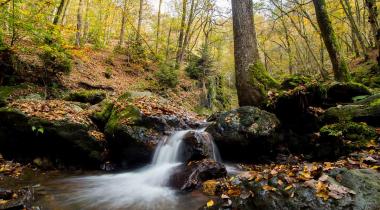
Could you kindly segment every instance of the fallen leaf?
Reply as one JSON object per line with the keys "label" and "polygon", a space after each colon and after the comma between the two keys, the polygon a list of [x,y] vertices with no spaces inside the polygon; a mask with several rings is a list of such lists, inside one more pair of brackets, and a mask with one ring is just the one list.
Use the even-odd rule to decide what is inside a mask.
{"label": "fallen leaf", "polygon": [[214,201],[213,200],[209,200],[207,203],[207,207],[210,207],[214,206]]}
{"label": "fallen leaf", "polygon": [[291,185],[288,186],[284,189],[287,191],[293,188],[293,186]]}
{"label": "fallen leaf", "polygon": [[266,191],[276,191],[277,189],[273,187],[268,185],[265,185],[261,188],[264,189]]}

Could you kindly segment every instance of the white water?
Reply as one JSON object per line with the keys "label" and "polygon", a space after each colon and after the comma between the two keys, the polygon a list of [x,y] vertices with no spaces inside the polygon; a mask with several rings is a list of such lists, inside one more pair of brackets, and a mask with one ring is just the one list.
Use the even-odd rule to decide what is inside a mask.
{"label": "white water", "polygon": [[[152,164],[137,171],[114,175],[93,176],[70,179],[69,182],[77,186],[75,192],[70,194],[69,205],[80,203],[82,209],[172,209],[176,209],[177,198],[175,190],[166,187],[173,169],[182,163],[179,162],[180,157],[179,153],[182,141],[184,137],[190,130],[176,132],[164,141],[159,144],[155,152]],[[220,160],[220,156],[211,138],[214,160]],[[199,130],[198,133],[204,132],[203,130]]]}

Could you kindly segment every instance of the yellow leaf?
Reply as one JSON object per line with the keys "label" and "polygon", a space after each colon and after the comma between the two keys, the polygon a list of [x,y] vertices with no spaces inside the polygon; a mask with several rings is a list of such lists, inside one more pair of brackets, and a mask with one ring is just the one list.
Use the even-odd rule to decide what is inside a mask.
{"label": "yellow leaf", "polygon": [[380,169],[380,166],[374,166],[370,168],[376,170],[379,169]]}
{"label": "yellow leaf", "polygon": [[291,185],[288,186],[284,189],[287,191],[291,189],[292,188],[294,187]]}
{"label": "yellow leaf", "polygon": [[214,202],[215,201],[211,200],[207,202],[207,207],[211,207],[214,206]]}
{"label": "yellow leaf", "polygon": [[262,188],[267,191],[276,191],[276,188],[273,187],[268,185],[264,185]]}
{"label": "yellow leaf", "polygon": [[321,198],[325,201],[328,200],[329,196],[328,193],[327,193],[324,191],[320,192],[319,192],[315,195],[318,195],[316,196]]}

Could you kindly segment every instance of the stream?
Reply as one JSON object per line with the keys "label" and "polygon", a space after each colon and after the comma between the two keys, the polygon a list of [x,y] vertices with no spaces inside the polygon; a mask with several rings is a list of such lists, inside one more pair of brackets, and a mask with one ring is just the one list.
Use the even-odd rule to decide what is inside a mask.
{"label": "stream", "polygon": [[[54,180],[42,184],[36,192],[40,195],[35,204],[45,209],[131,209],[135,210],[152,209],[162,210],[175,209],[197,209],[205,203],[210,198],[197,191],[190,193],[182,193],[167,186],[170,177],[174,168],[182,164],[180,155],[182,141],[187,133],[195,130],[185,130],[176,132],[160,143],[157,147],[151,164],[135,171],[117,174],[96,175],[82,176]],[[213,158],[218,161],[221,161],[219,153],[215,145],[212,140]],[[204,130],[196,130],[197,134],[201,135],[205,138],[212,138],[209,134],[204,132]],[[233,166],[227,166],[228,170],[234,171]]]}

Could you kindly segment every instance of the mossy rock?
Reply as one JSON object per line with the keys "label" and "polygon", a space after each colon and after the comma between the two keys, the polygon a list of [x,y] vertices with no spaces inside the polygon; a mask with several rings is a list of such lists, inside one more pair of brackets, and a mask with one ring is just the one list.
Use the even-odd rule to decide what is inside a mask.
{"label": "mossy rock", "polygon": [[213,136],[224,158],[232,160],[240,160],[245,161],[257,158],[264,154],[269,154],[276,141],[275,135],[280,123],[276,116],[273,114],[255,107],[240,107],[240,108],[227,112],[221,113],[215,116],[215,121],[205,130]]}
{"label": "mossy rock", "polygon": [[305,85],[310,82],[310,79],[304,76],[300,75],[296,75],[292,76],[285,78],[281,84],[281,89],[286,90],[290,90],[295,88],[301,85]]}
{"label": "mossy rock", "polygon": [[303,133],[308,133],[313,132],[319,129],[320,120],[316,114],[309,109],[311,107],[324,107],[326,103],[327,96],[326,92],[326,88],[323,84],[315,83],[309,83],[304,86],[299,86],[290,91],[282,92],[269,104],[268,109],[271,112],[275,113],[280,120],[283,126],[296,132]]}
{"label": "mossy rock", "polygon": [[343,106],[339,106],[331,108],[326,111],[323,116],[323,121],[327,123],[346,122],[350,121],[359,122],[365,122],[372,126],[380,126],[380,93],[379,95],[375,95],[364,100],[353,104]]}
{"label": "mossy rock", "polygon": [[104,91],[94,90],[78,90],[80,91],[76,91],[69,93],[65,98],[64,96],[64,100],[71,101],[79,102],[84,103],[96,104],[101,102],[102,101],[106,98],[106,94]]}
{"label": "mossy rock", "polygon": [[90,116],[92,120],[93,121],[99,126],[102,128],[106,125],[108,121],[111,116],[114,105],[114,103],[110,101],[105,100],[103,101],[97,105],[94,106],[98,106],[94,109],[96,109]]}
{"label": "mossy rock", "polygon": [[350,103],[354,102],[354,97],[363,96],[368,96],[372,95],[372,93],[369,89],[369,88],[364,85],[359,83],[350,82],[348,83],[335,83],[330,86],[327,91],[327,94],[330,101],[334,103]]}
{"label": "mossy rock", "polygon": [[67,166],[73,166],[91,169],[98,169],[104,160],[105,143],[97,139],[89,133],[96,129],[91,125],[65,120],[57,121],[28,116],[19,110],[11,108],[0,108],[0,151],[6,159],[13,159],[22,162],[31,162],[36,158],[48,158],[56,167]]}
{"label": "mossy rock", "polygon": [[375,128],[371,127],[364,123],[349,122],[339,123],[328,125],[326,125],[320,129],[321,138],[336,139],[334,140],[341,139],[343,144],[343,148],[342,149],[346,152],[352,152],[352,151],[364,148],[370,140],[374,139],[377,136]]}

